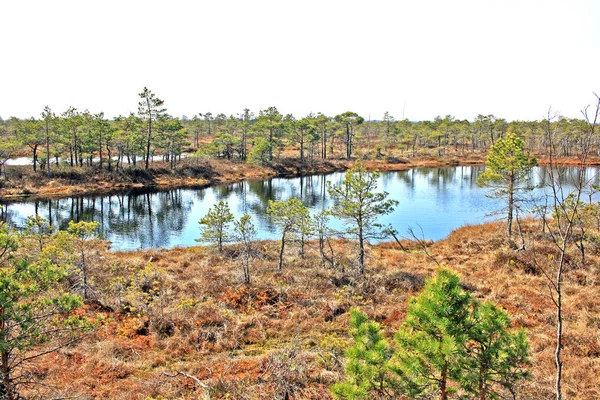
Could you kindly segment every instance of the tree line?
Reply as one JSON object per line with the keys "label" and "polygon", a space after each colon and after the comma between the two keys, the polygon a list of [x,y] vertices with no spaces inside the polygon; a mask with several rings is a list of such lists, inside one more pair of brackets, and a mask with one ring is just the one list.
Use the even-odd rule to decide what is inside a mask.
{"label": "tree line", "polygon": [[[184,116],[178,118],[168,114],[164,101],[147,88],[141,92],[137,111],[108,120],[102,112],[95,113],[71,107],[59,113],[46,106],[38,118],[22,119],[12,117],[6,120],[0,119],[0,164],[26,150],[32,160],[32,170],[44,169],[50,175],[51,163],[68,165],[73,167],[88,166],[109,170],[141,166],[148,168],[153,156],[158,154],[174,168],[183,153],[199,152],[209,157],[242,160],[268,165],[281,156],[284,149],[293,149],[293,153],[286,153],[304,162],[321,159],[362,157],[377,159],[426,156],[464,156],[476,153],[484,153],[510,130],[523,139],[526,150],[538,154],[545,154],[548,144],[545,133],[549,123],[558,136],[555,142],[557,155],[567,157],[577,155],[583,144],[587,122],[583,119],[568,119],[558,115],[537,121],[510,121],[493,115],[477,115],[473,121],[460,120],[450,115],[440,116],[431,121],[396,120],[388,111],[378,120],[367,120],[355,112],[349,111],[333,116],[315,112],[303,117],[282,113],[274,106],[255,113],[248,109],[228,116],[222,113],[201,112],[191,118]],[[597,155],[600,148],[599,138],[595,137],[590,144]]]}

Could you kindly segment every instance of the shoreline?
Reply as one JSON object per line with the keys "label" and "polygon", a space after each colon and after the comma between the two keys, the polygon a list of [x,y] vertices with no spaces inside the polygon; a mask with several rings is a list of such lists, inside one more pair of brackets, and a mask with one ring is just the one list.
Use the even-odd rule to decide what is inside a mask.
{"label": "shoreline", "polygon": [[[24,166],[9,166],[9,178],[0,188],[0,202],[14,202],[36,200],[50,200],[78,196],[99,196],[127,192],[133,190],[169,190],[181,188],[205,188],[219,185],[276,178],[289,178],[342,172],[352,167],[356,160],[335,159],[331,160],[316,160],[312,162],[301,162],[297,159],[285,158],[276,161],[272,166],[262,166],[227,160],[214,160],[195,162],[184,161],[175,170],[171,170],[162,163],[155,163],[150,169],[130,168],[120,171],[103,171],[89,167],[61,170],[50,178],[42,176],[42,172],[33,173]],[[365,167],[371,171],[401,171],[417,168],[426,168],[485,165],[485,155],[472,155],[467,157],[417,158],[412,159],[400,158],[391,161],[377,160],[364,160]],[[564,158],[555,161],[564,166],[577,166],[581,161],[573,158]],[[600,156],[586,161],[586,166],[600,166]],[[549,161],[543,158],[538,160],[538,165],[543,166],[549,165]]]}
{"label": "shoreline", "polygon": [[[23,172],[25,166],[9,167],[13,170],[20,170],[25,179],[9,176],[9,180],[0,189],[0,201],[9,202],[36,200],[57,199],[76,196],[98,196],[126,192],[132,190],[169,190],[181,188],[203,188],[225,184],[276,178],[289,178],[342,172],[352,167],[356,160],[316,160],[311,163],[301,163],[298,159],[285,159],[276,161],[273,166],[261,166],[226,160],[212,160],[190,165],[183,164],[172,171],[157,162],[148,170],[130,168],[123,171],[99,171],[89,167],[81,168],[69,175],[78,175],[75,179],[63,178],[68,171],[48,178],[32,171]],[[400,171],[414,168],[449,167],[461,165],[483,165],[485,161],[480,158],[471,158],[460,160],[453,158],[419,158],[410,160],[402,159],[398,162],[375,161],[369,160],[363,161],[368,170],[391,171]]]}

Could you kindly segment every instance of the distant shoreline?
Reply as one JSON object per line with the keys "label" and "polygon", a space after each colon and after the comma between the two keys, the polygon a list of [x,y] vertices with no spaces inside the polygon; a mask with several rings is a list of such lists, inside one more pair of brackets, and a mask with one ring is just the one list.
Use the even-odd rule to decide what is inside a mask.
{"label": "distant shoreline", "polygon": [[[263,166],[221,159],[199,160],[187,158],[179,164],[175,170],[170,170],[165,162],[153,162],[148,170],[136,167],[110,171],[87,167],[55,169],[49,179],[43,171],[32,172],[30,166],[7,166],[7,174],[8,180],[4,180],[0,189],[0,201],[11,202],[26,199],[52,199],[88,195],[103,195],[122,192],[134,189],[148,189],[165,190],[181,188],[203,188],[216,185],[252,180],[318,175],[343,171],[351,167],[357,159],[318,160],[303,162],[293,158],[285,158],[274,161],[273,166]],[[464,157],[447,157],[393,158],[385,160],[363,160],[368,170],[399,171],[422,167],[443,167],[477,165],[485,165],[485,154],[477,154]],[[574,166],[579,165],[579,160],[575,158],[558,159],[559,165]],[[600,165],[600,156],[587,161],[586,166]],[[538,161],[539,165],[548,165],[548,160],[543,158]]]}

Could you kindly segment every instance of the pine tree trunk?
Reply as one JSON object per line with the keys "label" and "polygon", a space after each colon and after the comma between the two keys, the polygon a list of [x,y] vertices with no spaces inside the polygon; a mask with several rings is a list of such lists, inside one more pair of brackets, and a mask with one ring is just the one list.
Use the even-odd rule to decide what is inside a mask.
{"label": "pine tree trunk", "polygon": [[556,379],[555,383],[556,397],[557,400],[562,400],[562,362],[561,358],[562,344],[562,330],[563,326],[562,307],[562,274],[564,254],[565,250],[563,249],[561,253],[561,260],[557,271],[556,284],[556,288],[557,296],[556,300],[557,314],[557,341],[555,351]]}
{"label": "pine tree trunk", "polygon": [[37,154],[37,147],[38,147],[37,145],[33,147],[33,171],[36,172],[37,168],[38,155]]}
{"label": "pine tree trunk", "polygon": [[250,284],[249,264],[250,262],[250,252],[251,250],[249,244],[245,244],[244,247],[244,276],[244,281],[246,284]]}
{"label": "pine tree trunk", "polygon": [[272,162],[273,160],[273,128],[270,128],[269,133],[269,162]]}
{"label": "pine tree trunk", "polygon": [[[15,394],[12,386],[11,377],[11,368],[9,354],[9,350],[5,350],[0,353],[1,371],[2,374],[0,384],[0,398],[10,400],[15,400]],[[0,331],[4,331],[6,328],[6,322],[4,318],[4,311],[3,307],[0,311]]]}
{"label": "pine tree trunk", "polygon": [[351,146],[351,132],[350,127],[347,123],[346,128],[346,158],[349,159],[351,158],[352,149]]}
{"label": "pine tree trunk", "polygon": [[284,230],[281,240],[281,245],[279,254],[279,258],[278,271],[281,272],[282,272],[283,257],[285,244],[285,237],[286,232]]}
{"label": "pine tree trunk", "polygon": [[82,249],[81,254],[81,267],[83,283],[83,298],[84,300],[88,300],[88,277],[86,264],[85,257],[85,253]]}
{"label": "pine tree trunk", "polygon": [[364,274],[365,268],[365,251],[364,242],[363,231],[362,222],[359,222],[359,271],[361,275]]}
{"label": "pine tree trunk", "polygon": [[512,235],[512,222],[513,218],[514,198],[514,187],[515,175],[513,171],[509,178],[509,183],[507,191],[508,193],[508,206],[507,227],[507,231],[509,239]]}
{"label": "pine tree trunk", "polygon": [[103,169],[103,160],[102,141],[102,134],[100,134],[99,137],[99,168],[102,169]]}
{"label": "pine tree trunk", "polygon": [[446,365],[445,364],[441,372],[441,379],[439,383],[440,396],[440,400],[446,400],[448,399],[447,386],[447,378],[448,366]]}
{"label": "pine tree trunk", "polygon": [[484,376],[484,370],[482,369],[479,374],[479,400],[485,400],[486,396],[486,388]]}
{"label": "pine tree trunk", "polygon": [[45,139],[46,143],[46,153],[47,173],[47,177],[50,177],[50,148],[49,131],[49,127],[47,122],[46,124],[46,135]]}

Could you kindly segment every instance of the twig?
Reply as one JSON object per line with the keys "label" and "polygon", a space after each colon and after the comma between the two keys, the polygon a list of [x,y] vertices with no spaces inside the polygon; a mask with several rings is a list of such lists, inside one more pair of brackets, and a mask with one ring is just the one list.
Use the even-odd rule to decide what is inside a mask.
{"label": "twig", "polygon": [[407,251],[407,250],[402,244],[398,238],[394,229],[390,229],[386,230],[386,233],[392,236],[395,240],[399,246],[402,251]]}
{"label": "twig", "polygon": [[182,375],[195,381],[198,385],[204,389],[208,389],[209,387],[199,379],[198,378],[183,372],[179,371],[177,371],[177,373],[173,375],[168,374],[167,372],[163,372],[164,375],[170,378],[175,378],[180,375]]}
{"label": "twig", "polygon": [[409,227],[408,232],[411,236],[422,248],[425,254],[428,258],[436,263],[438,267],[442,266],[440,264],[435,257],[430,254],[423,238],[424,235],[422,227],[418,224],[417,224],[419,227],[421,231],[421,238],[417,237],[412,228]]}

